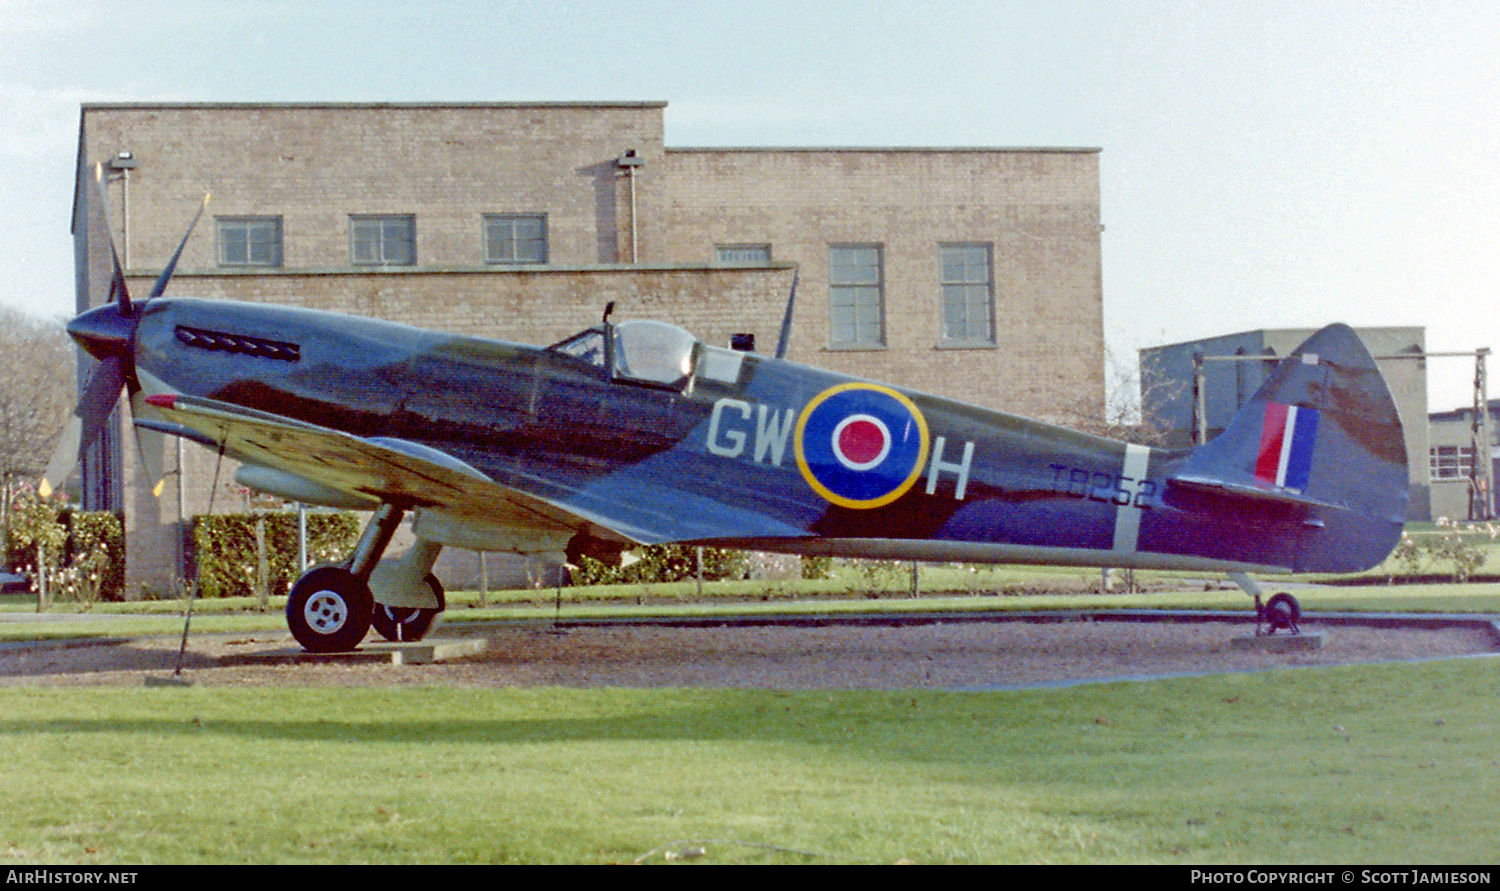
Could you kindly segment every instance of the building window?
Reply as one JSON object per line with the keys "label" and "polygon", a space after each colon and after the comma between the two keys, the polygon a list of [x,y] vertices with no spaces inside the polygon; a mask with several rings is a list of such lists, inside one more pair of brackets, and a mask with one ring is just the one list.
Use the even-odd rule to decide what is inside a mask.
{"label": "building window", "polygon": [[357,266],[380,265],[415,265],[415,217],[411,215],[399,215],[377,216],[350,216],[351,264]]}
{"label": "building window", "polygon": [[719,265],[734,266],[745,266],[768,265],[771,260],[771,245],[731,244],[729,245],[716,245],[715,250],[715,263]]}
{"label": "building window", "polygon": [[988,345],[995,343],[993,323],[993,286],[991,248],[989,244],[945,244],[940,247],[944,342],[952,344]]}
{"label": "building window", "polygon": [[229,267],[282,267],[282,221],[280,217],[259,216],[255,217],[217,217],[217,249],[219,265]]}
{"label": "building window", "polygon": [[1438,446],[1430,449],[1430,478],[1434,480],[1445,480],[1467,479],[1472,476],[1474,448],[1466,446]]}
{"label": "building window", "polygon": [[884,344],[882,249],[879,245],[833,245],[829,249],[830,337],[832,346],[847,348],[882,348]]}
{"label": "building window", "polygon": [[513,215],[484,215],[485,262],[493,264],[542,264],[547,262],[547,245],[546,216],[541,214]]}

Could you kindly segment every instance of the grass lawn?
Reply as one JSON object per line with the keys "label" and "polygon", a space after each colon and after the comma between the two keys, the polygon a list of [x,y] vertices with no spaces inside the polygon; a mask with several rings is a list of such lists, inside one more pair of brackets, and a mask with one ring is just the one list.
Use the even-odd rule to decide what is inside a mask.
{"label": "grass lawn", "polygon": [[1016,692],[987,693],[565,690],[116,688],[0,690],[0,739],[5,755],[5,807],[0,809],[0,852],[13,863],[655,863],[695,847],[712,863],[1271,863],[1494,863],[1500,818],[1493,800],[1500,789],[1500,706],[1490,659],[1309,670]]}
{"label": "grass lawn", "polygon": [[[662,863],[687,851],[710,863],[1493,863],[1497,860],[1500,708],[1493,659],[1319,669],[990,693],[511,689],[456,689],[0,688],[0,736],[5,794],[0,814],[0,855],[14,864],[263,863]],[[1220,581],[1144,575],[1149,594],[1086,594],[1097,573],[924,566],[922,597],[910,597],[908,575],[874,596],[845,580],[709,584],[700,598],[695,583],[563,589],[562,617],[753,611],[1180,608],[1249,610],[1249,597]],[[1354,585],[1291,580],[1305,610],[1500,612],[1500,587],[1493,583],[1388,585],[1373,573]],[[95,604],[87,614],[55,622],[0,622],[3,638],[180,633],[181,603]],[[556,591],[450,593],[449,624],[553,616]],[[285,631],[278,598],[265,613],[248,601],[197,602],[193,631]],[[0,611],[31,612],[29,596],[7,596]]]}

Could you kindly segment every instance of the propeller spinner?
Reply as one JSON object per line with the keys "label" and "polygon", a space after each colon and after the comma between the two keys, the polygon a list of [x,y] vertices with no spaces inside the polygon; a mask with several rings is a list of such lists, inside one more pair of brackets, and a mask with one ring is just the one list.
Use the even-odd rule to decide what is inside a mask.
{"label": "propeller spinner", "polygon": [[[154,284],[145,301],[138,306],[131,301],[122,267],[111,234],[109,240],[113,263],[109,302],[79,315],[68,324],[67,332],[85,351],[98,360],[75,410],[69,420],[39,487],[40,495],[47,498],[67,478],[102,431],[123,387],[133,400],[140,388],[135,374],[134,359],[135,333],[146,303],[163,293],[174,272],[186,244],[209,202],[206,194],[202,203],[172,257]],[[159,460],[150,460],[160,452],[144,448],[137,430],[138,450],[155,484],[153,491],[159,495],[163,476]],[[103,183],[102,165],[95,165],[96,194],[109,220],[108,202]]]}

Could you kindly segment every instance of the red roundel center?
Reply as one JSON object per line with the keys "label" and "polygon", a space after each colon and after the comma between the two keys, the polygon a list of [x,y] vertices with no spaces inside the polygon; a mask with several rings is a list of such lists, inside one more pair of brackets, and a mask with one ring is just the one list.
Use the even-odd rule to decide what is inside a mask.
{"label": "red roundel center", "polygon": [[844,458],[852,463],[861,465],[868,464],[876,460],[886,448],[886,433],[878,424],[866,419],[853,419],[839,431],[837,447]]}

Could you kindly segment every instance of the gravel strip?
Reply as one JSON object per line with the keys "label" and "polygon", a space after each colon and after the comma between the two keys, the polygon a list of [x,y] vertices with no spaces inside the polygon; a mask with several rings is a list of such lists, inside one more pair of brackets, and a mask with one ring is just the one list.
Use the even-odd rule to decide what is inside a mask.
{"label": "gravel strip", "polygon": [[[686,687],[793,689],[950,689],[995,688],[1186,673],[1207,673],[1458,656],[1495,652],[1494,638],[1486,631],[1466,629],[1419,630],[1303,624],[1303,632],[1324,634],[1323,648],[1286,654],[1231,649],[1230,640],[1253,632],[1246,623],[1156,623],[1083,621],[1062,623],[959,622],[883,627],[727,627],[693,628],[641,626],[579,627],[556,632],[545,627],[485,629],[490,648],[483,654],[432,666],[335,662],[255,661],[268,655],[297,649],[287,634],[193,636],[184,661],[183,677],[204,686],[233,686]],[[98,645],[42,646],[0,653],[0,686],[142,685],[144,676],[167,677],[177,664],[180,638],[151,637]]]}

